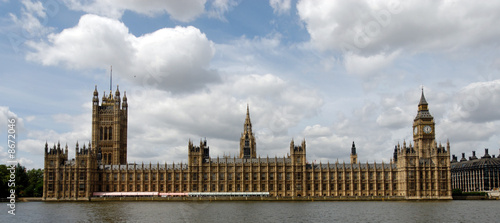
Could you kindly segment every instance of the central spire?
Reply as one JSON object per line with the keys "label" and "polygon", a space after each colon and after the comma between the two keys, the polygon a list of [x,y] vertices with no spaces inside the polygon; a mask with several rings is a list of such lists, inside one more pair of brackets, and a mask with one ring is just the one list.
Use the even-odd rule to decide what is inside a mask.
{"label": "central spire", "polygon": [[244,124],[244,129],[240,139],[240,158],[248,159],[249,158],[256,158],[256,144],[254,135],[252,131],[252,124],[250,118],[249,110],[249,106],[247,103],[247,107],[246,118]]}
{"label": "central spire", "polygon": [[251,135],[252,130],[252,126],[250,118],[249,110],[249,106],[247,103],[247,110],[246,117],[244,125],[244,133],[250,133]]}

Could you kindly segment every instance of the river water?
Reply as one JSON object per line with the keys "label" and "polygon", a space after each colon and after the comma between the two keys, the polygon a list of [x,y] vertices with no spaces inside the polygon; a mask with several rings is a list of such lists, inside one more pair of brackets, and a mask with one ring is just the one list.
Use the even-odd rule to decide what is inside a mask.
{"label": "river water", "polygon": [[219,201],[215,202],[205,201],[176,202],[154,201],[88,202],[16,202],[16,216],[7,213],[6,203],[2,203],[0,222],[201,222],[205,223],[218,222],[402,222],[406,223],[413,222],[500,222],[500,201],[496,200],[488,201],[347,201],[343,202],[305,201],[294,202],[268,201]]}

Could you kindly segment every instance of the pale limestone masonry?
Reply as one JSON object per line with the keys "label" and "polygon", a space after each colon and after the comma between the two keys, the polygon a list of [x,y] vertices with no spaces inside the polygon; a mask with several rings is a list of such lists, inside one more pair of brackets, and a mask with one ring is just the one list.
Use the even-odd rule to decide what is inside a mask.
{"label": "pale limestone masonry", "polygon": [[352,199],[357,197],[369,199],[376,197],[392,199],[451,199],[450,154],[450,143],[445,147],[435,142],[435,122],[428,109],[428,105],[422,92],[417,114],[413,126],[413,144],[396,145],[391,162],[359,163],[354,142],[351,148],[350,163],[311,163],[306,160],[306,140],[297,143],[291,140],[289,155],[285,157],[257,157],[255,136],[253,135],[248,106],[240,143],[239,157],[211,158],[206,139],[195,145],[192,141],[188,141],[188,163],[170,164],[135,164],[127,163],[127,100],[126,95],[120,101],[120,91],[116,90],[115,95],[104,96],[99,106],[97,87],[93,94],[92,143],[81,146],[77,143],[75,149],[75,158],[69,161],[67,145],[64,149],[58,144],[50,148],[45,144],[44,189],[43,200],[90,200],[94,192],[269,192],[271,197],[295,198],[308,196],[327,197]]}

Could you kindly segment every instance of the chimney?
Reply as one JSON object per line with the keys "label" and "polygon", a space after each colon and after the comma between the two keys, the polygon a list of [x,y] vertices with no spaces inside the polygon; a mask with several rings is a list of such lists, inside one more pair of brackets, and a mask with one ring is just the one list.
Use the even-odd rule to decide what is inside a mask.
{"label": "chimney", "polygon": [[457,162],[457,157],[454,155],[452,155],[452,158],[451,163],[453,163]]}
{"label": "chimney", "polygon": [[488,153],[488,148],[485,148],[485,155],[482,157],[480,158],[491,158],[491,157]]}
{"label": "chimney", "polygon": [[472,158],[471,156],[470,160],[473,160],[477,159],[475,151],[472,151]]}
{"label": "chimney", "polygon": [[465,157],[465,153],[462,153],[462,157],[460,161],[460,162],[464,161],[468,161],[467,160]]}

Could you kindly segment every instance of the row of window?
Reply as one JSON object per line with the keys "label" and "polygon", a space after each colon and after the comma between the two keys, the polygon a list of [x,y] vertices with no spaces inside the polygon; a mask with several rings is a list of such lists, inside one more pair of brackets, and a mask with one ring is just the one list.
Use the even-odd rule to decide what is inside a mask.
{"label": "row of window", "polygon": [[[429,179],[433,179],[434,177],[434,171],[428,171],[430,172],[423,171],[421,172],[420,173],[420,179],[425,179],[425,178]],[[447,177],[447,171],[445,170],[443,170],[438,173],[441,178],[443,179]],[[416,172],[412,171],[409,171],[408,174],[409,178],[415,178],[415,176]]]}
{"label": "row of window", "polygon": [[[352,190],[356,191],[361,190],[363,191],[367,189],[371,191],[376,190],[388,190],[396,188],[396,184],[392,184],[393,188],[389,188],[390,184],[351,184],[348,183],[344,184],[308,184],[303,189],[301,184],[296,185],[296,190],[301,191],[305,188],[307,192],[313,190],[318,191],[347,191]],[[237,184],[233,189],[233,184],[227,184],[227,191],[255,191],[291,191],[291,184],[276,184],[276,189],[274,184],[269,184],[268,188],[266,184],[257,185],[259,184]],[[125,184],[121,184],[121,191],[127,191],[131,192],[136,191],[142,191],[146,192],[151,191],[157,191],[156,184],[152,184],[150,189],[148,184],[143,185],[137,184],[134,191],[134,184],[129,184],[127,189]],[[187,184],[180,185],[178,184],[173,185],[167,184],[168,185],[161,184],[159,188],[158,188],[160,192],[169,191],[173,191],[177,192],[182,191],[188,191]],[[215,191],[224,192],[226,189],[224,184],[220,184],[218,188],[216,184],[203,184],[202,191]],[[103,188],[100,184],[97,190],[107,192],[117,192],[119,185],[115,184],[113,185],[107,185]],[[198,191],[198,184],[192,184],[191,191]],[[80,184],[80,189],[84,188],[84,184]],[[52,191],[50,184],[49,187],[49,191]],[[71,185],[71,189],[73,189],[73,185]],[[330,189],[326,187],[330,185]],[[67,185],[65,185],[67,190]]]}
{"label": "row of window", "polygon": [[112,127],[101,127],[100,130],[100,140],[112,140]]}
{"label": "row of window", "polygon": [[[118,181],[118,176],[121,176],[121,181],[125,181],[126,177],[126,174],[120,174],[114,173],[111,179],[111,173],[103,174],[99,174],[100,180],[104,180],[103,177],[104,175],[106,181],[110,181],[112,178],[114,181]],[[243,174],[239,173],[235,173],[235,180],[250,180],[250,174],[248,173]],[[171,181],[173,176],[176,181],[180,180],[180,176],[179,172],[174,174],[168,173],[166,175],[167,180]],[[142,175],[140,173],[136,173],[135,176],[138,181],[142,180],[142,176],[144,176],[144,180],[148,181],[150,175],[146,173]],[[291,173],[282,174],[278,172],[276,180],[283,180],[283,175],[285,175],[287,180],[291,180]],[[86,173],[84,172],[79,173],[80,180],[86,180]],[[267,180],[267,173],[260,173],[260,180]],[[259,180],[259,174],[255,173],[252,176],[252,180],[256,181]],[[198,174],[193,172],[192,176],[192,180],[194,181],[198,180]],[[225,180],[226,177],[224,173],[220,173],[218,180]],[[227,180],[233,180],[233,173],[227,173]],[[269,180],[275,180],[275,173],[269,173]],[[203,176],[203,180],[209,180],[209,174],[204,172]],[[128,180],[133,182],[134,178],[134,174],[128,174]],[[217,175],[218,174],[212,173],[210,180],[217,180]],[[296,180],[301,180],[302,174],[296,172]],[[185,182],[188,177],[187,173],[182,173],[182,178]],[[49,180],[54,180],[54,176],[53,172],[49,172]],[[151,174],[151,178],[153,181],[157,180],[157,174]],[[71,173],[71,180],[74,180],[78,173]],[[161,181],[165,180],[165,174],[159,174]],[[306,173],[307,180],[311,180],[310,174]],[[349,174],[346,173],[345,180],[349,180]],[[339,174],[337,179],[342,180],[342,176],[343,175]],[[69,179],[69,173],[66,173],[66,179]],[[354,173],[354,179],[357,179],[357,175]],[[373,179],[373,174],[371,174],[369,179]],[[318,176],[315,176],[314,180],[318,180]],[[326,177],[323,177],[323,180],[326,180]],[[332,176],[332,180],[336,179]],[[381,177],[377,176],[378,180]],[[62,178],[62,172],[61,174],[61,180]],[[364,174],[361,176],[364,177]]]}
{"label": "row of window", "polygon": [[[409,190],[435,190],[436,188],[436,184],[434,183],[422,183],[418,184],[414,182],[408,182]],[[444,183],[439,183],[440,186],[438,187],[443,190],[447,188],[447,184],[446,182]]]}
{"label": "row of window", "polygon": [[[76,173],[66,173],[65,176],[66,176],[65,179],[69,179],[74,180],[77,178],[77,174],[79,176],[79,180],[83,181],[86,180],[86,172],[80,172],[80,174]],[[53,172],[49,172],[48,175],[48,180],[54,180],[54,176],[55,176]],[[61,174],[59,176],[61,181],[63,178],[63,173],[59,173]]]}
{"label": "row of window", "polygon": [[[243,175],[245,180],[250,180],[250,176],[252,176],[252,180],[258,180],[260,176],[260,180],[267,180],[267,173],[258,173],[254,173],[250,175],[250,173],[235,173],[236,180],[241,180]],[[226,176],[226,173],[220,173],[218,174],[214,173],[210,174],[206,173],[203,173],[203,180],[209,180],[209,176],[211,180],[217,180],[217,176],[219,180],[225,180]],[[295,173],[295,180],[302,180],[302,173]],[[277,173],[277,179],[282,181],[284,173]],[[233,180],[233,173],[227,173],[227,180]],[[275,180],[275,173],[269,173],[269,180]],[[340,180],[344,179],[342,172],[337,173],[337,178]],[[383,175],[379,172],[376,173],[376,179],[381,180]],[[193,172],[192,176],[192,180],[198,180],[198,174]],[[371,172],[368,175],[370,180],[374,178],[375,173]],[[166,175],[168,180],[172,180],[172,173],[167,173]],[[187,172],[182,174],[183,180],[187,180],[188,176]],[[141,173],[136,173],[136,179],[141,181]],[[180,173],[175,173],[175,180],[180,180]],[[286,173],[286,180],[291,180],[291,173]],[[310,173],[306,173],[306,180],[312,180]],[[113,180],[118,180],[118,174],[114,172],[113,176]],[[145,172],[144,176],[144,180],[149,180],[149,174]],[[384,179],[389,179],[390,174],[386,172],[384,175]],[[350,173],[345,173],[345,179],[348,180],[350,179]],[[317,172],[314,176],[314,180],[319,180],[320,178]],[[353,173],[353,179],[359,179],[357,173]],[[134,174],[128,174],[131,182],[134,178]],[[164,180],[165,174],[159,174],[160,180]],[[126,174],[121,174],[121,180],[125,181]],[[330,175],[332,180],[336,179],[335,174],[331,173]],[[108,172],[106,175],[106,180],[109,181],[110,179],[110,175]],[[152,180],[156,180],[156,174],[151,174]],[[365,173],[361,173],[361,179],[365,179]],[[326,174],[321,177],[322,180],[327,180]],[[410,172],[410,177],[412,177],[414,173]],[[395,171],[392,175],[396,176]]]}
{"label": "row of window", "polygon": [[[70,191],[74,191],[74,186],[73,184],[67,185],[69,184],[65,184],[63,188],[61,184],[60,187],[61,192],[64,188],[64,191],[68,191],[69,188]],[[78,190],[81,191],[85,191],[85,184],[79,184]],[[54,185],[52,184],[48,184],[48,191],[54,191]]]}
{"label": "row of window", "polygon": [[[266,172],[268,168],[270,172],[273,172],[275,169],[282,172],[284,165],[281,163],[275,167],[273,162],[268,167],[265,162],[261,167],[254,163],[253,169],[246,163],[244,167],[239,164],[230,163],[225,167],[223,163],[219,165],[213,165],[209,167],[213,172],[223,172],[227,169],[228,172],[232,172],[236,170],[235,172],[242,172],[242,169],[244,169],[244,172]],[[388,173],[392,170],[384,170],[376,169],[362,170],[354,169],[356,170],[337,168],[329,168],[329,172],[333,174],[337,172],[337,173],[342,174],[344,171],[346,174],[353,173],[358,173],[360,172],[364,174],[367,173]],[[323,169],[314,171],[310,169],[307,171],[311,171],[316,174],[323,173],[323,175],[328,174],[327,168],[321,168]],[[295,167],[296,172],[302,172],[302,167]],[[292,166],[285,164],[286,170],[292,170]],[[192,171],[198,171],[199,166],[194,166]],[[209,168],[208,166],[205,166],[205,168]]]}

